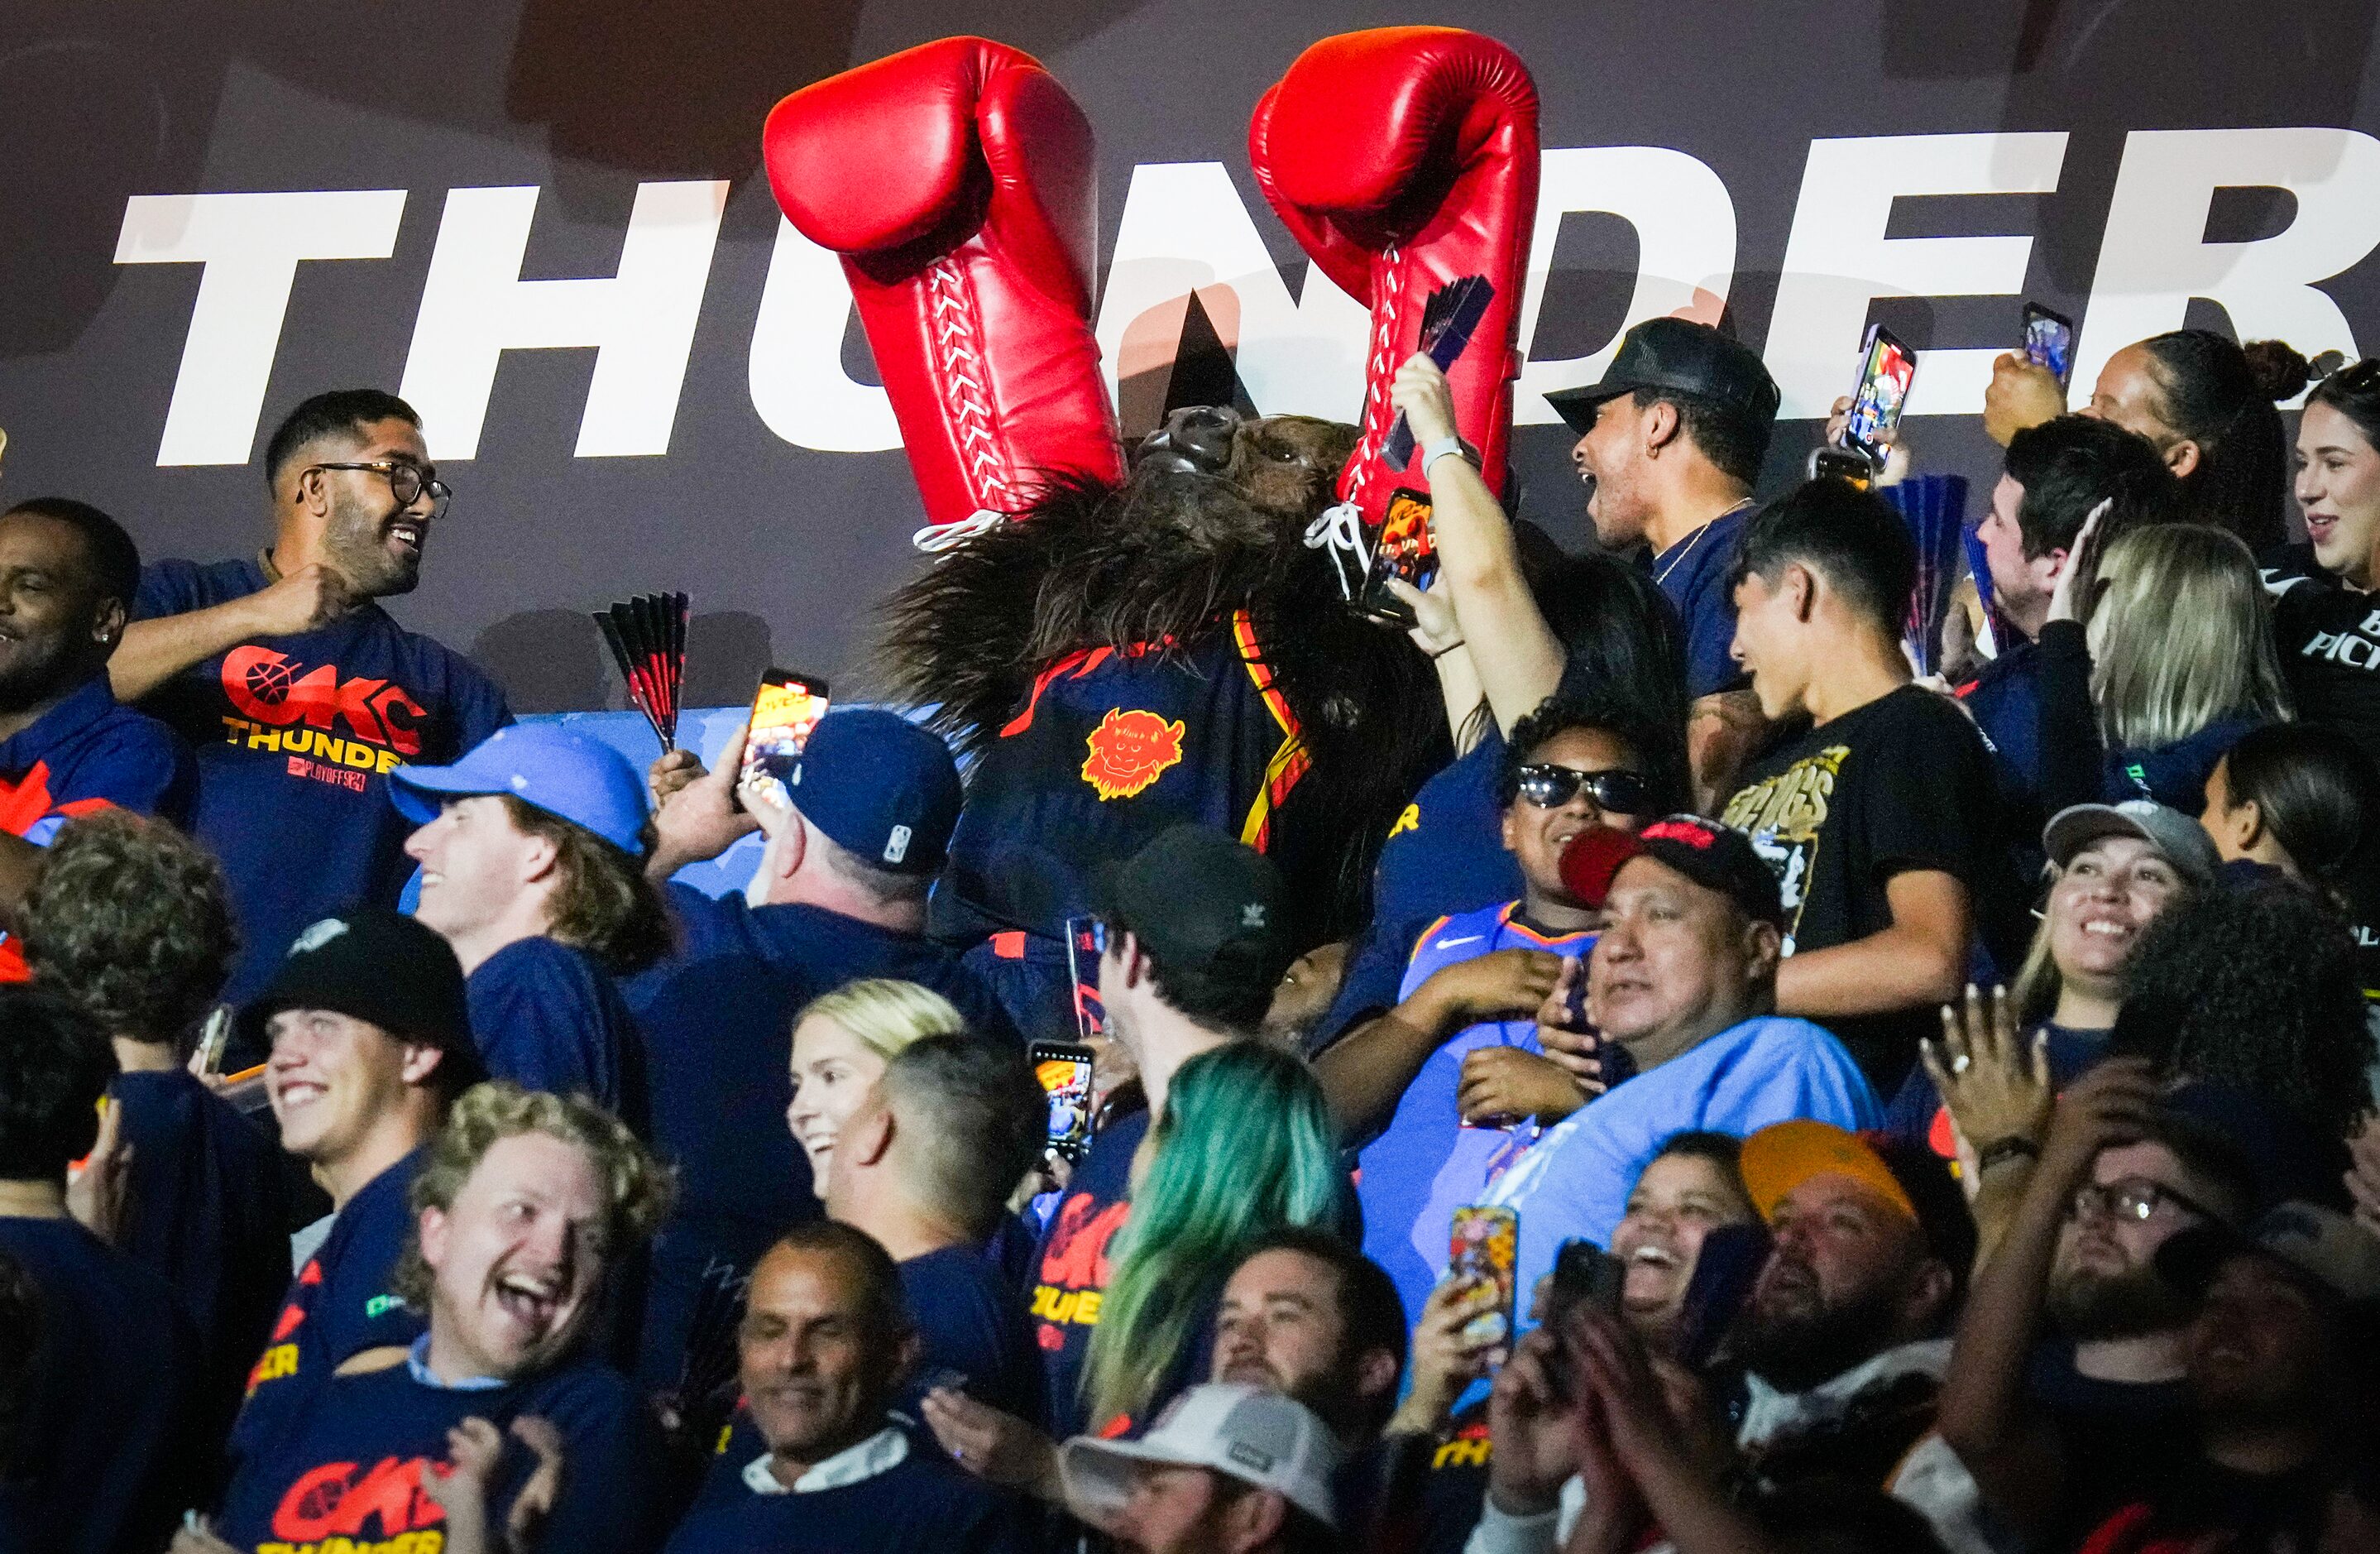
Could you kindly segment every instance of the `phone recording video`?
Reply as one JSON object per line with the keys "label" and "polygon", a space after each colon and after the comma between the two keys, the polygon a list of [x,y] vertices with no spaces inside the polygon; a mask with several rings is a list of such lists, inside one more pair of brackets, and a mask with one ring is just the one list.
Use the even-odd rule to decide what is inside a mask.
{"label": "phone recording video", "polygon": [[2062,391],[2069,385],[2073,366],[2074,325],[2070,318],[2029,300],[2024,306],[2022,351],[2028,359],[2052,372]]}
{"label": "phone recording video", "polygon": [[1430,504],[1427,497],[1401,489],[1393,492],[1374,548],[1359,607],[1366,616],[1379,623],[1408,630],[1416,623],[1413,609],[1387,587],[1392,577],[1426,592],[1438,577],[1439,565],[1430,522]]}
{"label": "phone recording video", "polygon": [[1512,1332],[1517,1255],[1517,1216],[1512,1208],[1499,1206],[1468,1206],[1453,1210],[1450,1245],[1449,1276],[1455,1279],[1488,1281],[1494,1286],[1497,1297],[1494,1307],[1472,1318],[1463,1329],[1466,1341],[1488,1342],[1504,1339]]}
{"label": "phone recording video", "polygon": [[1030,1064],[1048,1099],[1047,1149],[1071,1161],[1081,1161],[1088,1147],[1093,1135],[1094,1087],[1094,1053],[1089,1047],[1076,1043],[1036,1041],[1027,1048]]}
{"label": "phone recording video", "polygon": [[774,783],[773,796],[780,804],[791,802],[784,784],[810,733],[829,707],[829,686],[825,679],[773,667],[760,683],[753,701],[737,787],[753,781]]}
{"label": "phone recording video", "polygon": [[1915,352],[1881,325],[1871,325],[1864,341],[1862,368],[1843,434],[1844,445],[1865,456],[1872,466],[1881,467],[1887,453],[1887,440],[1900,419],[1916,367]]}

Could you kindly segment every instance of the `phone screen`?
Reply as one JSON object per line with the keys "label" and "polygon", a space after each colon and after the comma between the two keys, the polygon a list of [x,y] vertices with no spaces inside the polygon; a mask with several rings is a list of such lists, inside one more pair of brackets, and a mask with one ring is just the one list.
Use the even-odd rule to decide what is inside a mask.
{"label": "phone screen", "polygon": [[1401,489],[1392,493],[1382,526],[1376,539],[1361,602],[1362,611],[1374,620],[1409,629],[1415,623],[1412,609],[1386,588],[1391,577],[1425,591],[1435,580],[1439,569],[1430,521],[1431,504],[1426,495]]}
{"label": "phone screen", "polygon": [[1079,1160],[1087,1150],[1092,1135],[1094,1057],[1090,1048],[1076,1043],[1036,1042],[1029,1046],[1029,1061],[1047,1098],[1049,1106],[1046,1132],[1048,1148],[1071,1160]]}
{"label": "phone screen", "polygon": [[2069,385],[2073,364],[2074,326],[2070,319],[2038,304],[2027,302],[2023,315],[2023,352],[2030,360],[2052,372],[2061,389]]}
{"label": "phone screen", "polygon": [[1455,1208],[1452,1218],[1449,1266],[1449,1277],[1491,1281],[1497,1291],[1496,1307],[1471,1319],[1463,1330],[1467,1341],[1493,1342],[1511,1334],[1516,1277],[1517,1216],[1512,1208],[1499,1206],[1471,1206]]}
{"label": "phone screen", "polygon": [[767,780],[777,783],[779,801],[790,802],[783,787],[810,733],[829,707],[829,686],[823,678],[771,668],[755,694],[738,782]]}
{"label": "phone screen", "polygon": [[1898,425],[1914,373],[1916,358],[1913,351],[1880,325],[1871,326],[1864,343],[1862,370],[1845,428],[1845,443],[1880,464],[1886,452],[1881,439]]}

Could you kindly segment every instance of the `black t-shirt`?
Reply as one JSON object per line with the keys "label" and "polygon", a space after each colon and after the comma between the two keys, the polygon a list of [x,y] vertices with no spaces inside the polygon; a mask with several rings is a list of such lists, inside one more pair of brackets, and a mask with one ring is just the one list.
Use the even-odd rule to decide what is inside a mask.
{"label": "black t-shirt", "polygon": [[176,1293],[163,1278],[68,1220],[0,1216],[0,1251],[22,1267],[38,1293],[40,1331],[16,1432],[16,1475],[20,1484],[20,1519],[44,1537],[36,1547],[62,1554],[121,1554],[161,1548],[188,1497],[203,1450],[191,1435],[190,1393],[196,1342]]}
{"label": "black t-shirt", "polygon": [[[1972,723],[1949,699],[1921,686],[1905,686],[1810,731],[1764,756],[1723,809],[1722,822],[1746,834],[1779,878],[1786,912],[1788,953],[1821,950],[1859,941],[1891,926],[1887,883],[1899,873],[1938,869],[1965,884],[1979,920],[1998,824],[1994,779],[1988,757]],[[1914,1057],[1916,1042],[1939,1026],[1932,1006],[1828,1021],[1883,1095],[1893,1095]]]}
{"label": "black t-shirt", "polygon": [[2276,642],[2300,719],[2337,727],[2380,761],[2380,595],[2362,593],[2313,577],[2273,580]]}

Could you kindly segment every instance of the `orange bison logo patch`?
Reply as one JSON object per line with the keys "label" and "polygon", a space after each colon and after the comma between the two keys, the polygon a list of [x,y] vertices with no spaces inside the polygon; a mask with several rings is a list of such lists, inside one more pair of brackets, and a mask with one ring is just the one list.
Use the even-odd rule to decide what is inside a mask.
{"label": "orange bison logo patch", "polygon": [[1102,801],[1136,796],[1182,759],[1184,724],[1177,720],[1170,722],[1151,711],[1111,710],[1087,737],[1088,755],[1081,769],[1081,777],[1094,788]]}

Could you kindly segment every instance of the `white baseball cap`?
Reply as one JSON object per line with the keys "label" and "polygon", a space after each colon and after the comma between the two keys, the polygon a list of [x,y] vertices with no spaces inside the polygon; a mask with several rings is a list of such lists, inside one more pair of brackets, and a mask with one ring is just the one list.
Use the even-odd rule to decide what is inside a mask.
{"label": "white baseball cap", "polygon": [[1104,1515],[1120,1511],[1133,1490],[1135,1463],[1208,1468],[1259,1488],[1272,1490],[1327,1526],[1338,1526],[1330,1478],[1339,1464],[1340,1450],[1321,1422],[1305,1406],[1280,1393],[1242,1384],[1207,1384],[1187,1389],[1162,1411],[1147,1435],[1135,1440],[1103,1440],[1082,1435],[1067,1441],[1062,1450],[1061,1470],[1070,1498]]}

